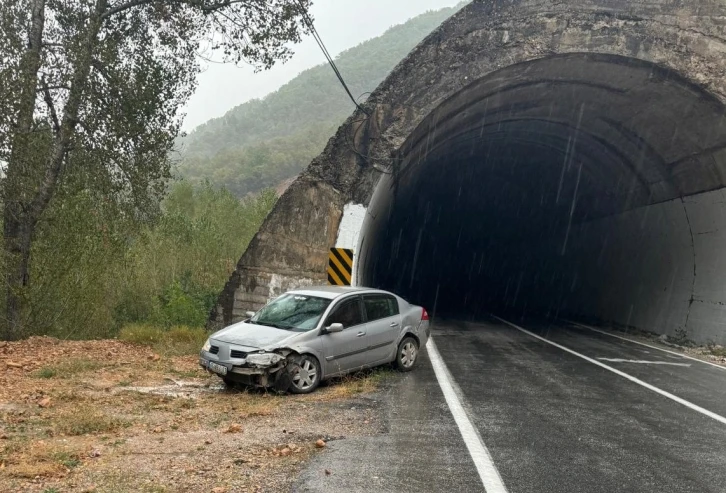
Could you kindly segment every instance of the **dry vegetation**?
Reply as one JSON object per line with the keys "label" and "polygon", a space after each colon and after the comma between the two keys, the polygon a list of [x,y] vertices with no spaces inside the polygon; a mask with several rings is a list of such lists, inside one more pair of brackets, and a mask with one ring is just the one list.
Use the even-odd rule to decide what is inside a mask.
{"label": "dry vegetation", "polygon": [[364,395],[377,389],[391,374],[383,369],[337,380],[307,396],[283,396],[257,391],[247,392],[223,390],[218,379],[198,369],[196,356],[187,353],[198,342],[191,336],[174,345],[170,340],[149,342],[153,347],[118,341],[67,341],[38,337],[15,343],[0,343],[0,491],[58,492],[77,491],[117,492],[234,491],[288,491],[295,474],[317,449],[315,441],[349,435],[376,433],[380,425],[373,402]]}

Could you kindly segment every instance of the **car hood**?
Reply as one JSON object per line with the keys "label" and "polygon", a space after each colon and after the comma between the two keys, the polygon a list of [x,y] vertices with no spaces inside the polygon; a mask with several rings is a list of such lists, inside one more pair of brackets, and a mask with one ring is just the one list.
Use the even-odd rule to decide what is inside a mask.
{"label": "car hood", "polygon": [[274,347],[280,344],[287,339],[294,337],[299,334],[291,331],[265,326],[241,322],[225,328],[213,334],[210,338],[216,340],[227,343],[254,348],[263,348]]}

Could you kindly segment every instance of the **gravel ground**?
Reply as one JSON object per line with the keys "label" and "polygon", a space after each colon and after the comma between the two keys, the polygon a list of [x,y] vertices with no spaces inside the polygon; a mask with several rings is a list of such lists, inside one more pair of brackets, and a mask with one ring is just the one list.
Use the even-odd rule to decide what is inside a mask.
{"label": "gravel ground", "polygon": [[306,396],[281,396],[260,391],[225,390],[217,378],[198,369],[195,356],[164,357],[145,348],[115,341],[60,341],[48,338],[34,338],[0,345],[0,492],[157,492],[208,491],[216,493],[289,491],[300,469],[331,440],[374,435],[382,430],[378,389],[399,377],[387,369],[357,375],[331,383]]}

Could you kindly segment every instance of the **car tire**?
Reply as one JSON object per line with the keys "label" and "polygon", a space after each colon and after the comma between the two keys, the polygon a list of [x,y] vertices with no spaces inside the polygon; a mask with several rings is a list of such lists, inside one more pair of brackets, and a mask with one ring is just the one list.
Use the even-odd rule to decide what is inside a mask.
{"label": "car tire", "polygon": [[396,358],[394,364],[399,371],[406,372],[413,370],[418,362],[419,356],[419,345],[415,338],[406,335],[400,343],[397,349]]}
{"label": "car tire", "polygon": [[292,358],[292,362],[288,364],[288,372],[290,379],[289,392],[296,394],[307,394],[312,392],[319,386],[321,379],[321,367],[319,361],[313,355],[297,355]]}

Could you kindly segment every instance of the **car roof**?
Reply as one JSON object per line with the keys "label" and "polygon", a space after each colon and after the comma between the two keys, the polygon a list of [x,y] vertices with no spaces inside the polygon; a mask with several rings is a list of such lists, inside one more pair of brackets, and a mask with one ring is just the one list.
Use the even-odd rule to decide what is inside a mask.
{"label": "car roof", "polygon": [[337,286],[326,285],[322,286],[314,286],[289,291],[291,293],[300,294],[308,296],[315,296],[330,299],[334,299],[345,294],[367,291],[370,292],[379,292],[389,294],[383,291],[371,288],[352,286]]}

